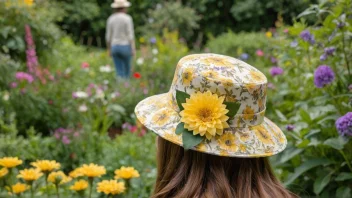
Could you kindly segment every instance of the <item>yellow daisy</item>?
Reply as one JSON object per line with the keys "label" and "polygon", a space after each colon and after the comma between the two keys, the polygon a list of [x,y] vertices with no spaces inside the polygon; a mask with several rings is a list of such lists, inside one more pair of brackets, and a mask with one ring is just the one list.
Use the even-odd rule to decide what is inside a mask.
{"label": "yellow daisy", "polygon": [[244,85],[247,90],[250,94],[253,94],[254,92],[257,88],[257,84],[253,83],[249,83]]}
{"label": "yellow daisy", "polygon": [[202,72],[202,75],[207,79],[215,79],[219,77],[217,76],[219,76],[217,72],[211,70],[209,71]]}
{"label": "yellow daisy", "polygon": [[115,170],[115,180],[117,177],[117,179],[119,178],[128,179],[140,177],[139,172],[132,167],[125,167],[123,166],[119,169]]}
{"label": "yellow daisy", "polygon": [[25,184],[21,183],[17,182],[19,183],[15,183],[17,184],[11,186],[11,192],[18,195],[19,194],[23,193],[24,192],[28,189],[29,189],[29,186]]}
{"label": "yellow daisy", "polygon": [[105,174],[106,174],[106,170],[104,166],[99,166],[95,164],[92,163],[88,165],[86,164],[85,164],[81,167],[81,171],[84,176],[91,177],[91,178],[94,177],[99,177]]}
{"label": "yellow daisy", "polygon": [[192,68],[187,68],[183,71],[182,75],[182,79],[183,85],[188,86],[190,85],[193,79],[193,75],[194,69]]}
{"label": "yellow daisy", "polygon": [[250,136],[248,132],[247,133],[243,132],[238,132],[238,133],[240,137],[239,137],[241,141],[245,142],[249,140],[250,138]]}
{"label": "yellow daisy", "polygon": [[236,142],[237,138],[236,136],[231,133],[225,133],[217,139],[218,144],[221,149],[227,151],[236,152],[238,149],[239,148]]}
{"label": "yellow daisy", "polygon": [[243,111],[243,118],[246,120],[252,120],[254,117],[254,111],[250,106],[246,106],[246,107]]}
{"label": "yellow daisy", "polygon": [[250,74],[251,78],[257,82],[265,82],[266,80],[266,79],[265,75],[258,71],[252,71],[254,70],[250,71]]}
{"label": "yellow daisy", "polygon": [[223,57],[208,57],[203,59],[202,58],[201,63],[202,63],[209,66],[212,65],[220,67],[230,67],[234,65],[225,58]]}
{"label": "yellow daisy", "polygon": [[69,173],[69,176],[73,178],[78,178],[76,177],[84,176],[83,172],[82,174],[82,169],[83,168],[79,167],[75,169]]}
{"label": "yellow daisy", "polygon": [[32,6],[34,1],[35,0],[24,0],[24,3],[29,6]]}
{"label": "yellow daisy", "polygon": [[50,172],[56,169],[59,169],[60,168],[60,164],[58,163],[54,160],[51,161],[47,160],[37,160],[36,162],[32,162],[31,165],[39,169],[43,172],[46,173],[46,172]]}
{"label": "yellow daisy", "polygon": [[34,181],[41,177],[44,174],[42,173],[41,173],[39,169],[29,168],[31,169],[25,169],[20,171],[20,173],[17,177],[17,178],[21,178],[26,181],[30,181],[28,182]]}
{"label": "yellow daisy", "polygon": [[0,171],[0,178],[1,178],[7,175],[9,171],[8,170],[7,168],[1,168]]}
{"label": "yellow daisy", "polygon": [[22,160],[18,159],[18,157],[4,157],[0,159],[0,166],[2,166],[8,168],[12,168],[17,166],[21,164],[22,164]]}
{"label": "yellow daisy", "polygon": [[257,126],[253,127],[255,134],[259,140],[261,142],[265,144],[270,144],[270,145],[274,144],[272,138],[272,137],[268,131],[266,130],[261,126]]}
{"label": "yellow daisy", "polygon": [[170,117],[170,113],[173,113],[169,110],[171,109],[163,109],[155,113],[152,118],[153,123],[159,126],[163,126],[164,125],[168,122]]}
{"label": "yellow daisy", "polygon": [[231,89],[234,85],[234,83],[232,79],[228,78],[223,78],[221,81],[221,82],[225,89]]}
{"label": "yellow daisy", "polygon": [[64,184],[70,182],[72,179],[71,178],[67,176],[62,171],[59,171],[55,172],[51,172],[48,176],[47,180],[52,183],[57,184]]}
{"label": "yellow daisy", "polygon": [[97,191],[100,192],[101,192],[107,195],[111,194],[112,195],[120,194],[124,192],[126,190],[125,185],[123,182],[118,182],[115,180],[103,180],[97,184]]}
{"label": "yellow daisy", "polygon": [[81,191],[87,189],[88,185],[88,182],[85,180],[78,180],[80,181],[76,181],[70,188],[72,190],[77,191]]}
{"label": "yellow daisy", "polygon": [[226,105],[223,105],[224,97],[219,97],[215,94],[213,94],[209,91],[204,93],[198,92],[190,96],[190,98],[186,99],[186,103],[183,103],[184,110],[180,112],[181,120],[184,124],[184,127],[190,131],[193,131],[193,135],[197,135],[204,136],[209,140],[216,135],[221,135],[224,129],[229,127],[227,121],[229,117],[225,115],[230,111],[226,109]]}

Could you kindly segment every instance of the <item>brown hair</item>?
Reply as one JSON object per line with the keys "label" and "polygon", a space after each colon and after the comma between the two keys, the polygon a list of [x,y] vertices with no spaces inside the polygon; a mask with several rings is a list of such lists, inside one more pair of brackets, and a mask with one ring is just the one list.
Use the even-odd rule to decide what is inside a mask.
{"label": "brown hair", "polygon": [[231,198],[235,197],[240,198],[270,198],[274,197],[287,198],[297,197],[283,187],[274,175],[269,162],[267,158],[233,158],[216,156],[190,150],[186,151],[181,147],[158,137],[157,146],[158,146],[157,157],[158,172],[153,198],[201,198],[205,197],[210,198]]}

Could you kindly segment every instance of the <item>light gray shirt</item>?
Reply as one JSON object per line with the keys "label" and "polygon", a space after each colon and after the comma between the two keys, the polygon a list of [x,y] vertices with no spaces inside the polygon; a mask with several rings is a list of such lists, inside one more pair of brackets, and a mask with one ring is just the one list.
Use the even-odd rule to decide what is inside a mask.
{"label": "light gray shirt", "polygon": [[127,45],[131,44],[134,39],[134,30],[132,17],[125,13],[120,12],[112,14],[107,20],[106,37],[106,42],[110,44],[111,46],[114,45]]}

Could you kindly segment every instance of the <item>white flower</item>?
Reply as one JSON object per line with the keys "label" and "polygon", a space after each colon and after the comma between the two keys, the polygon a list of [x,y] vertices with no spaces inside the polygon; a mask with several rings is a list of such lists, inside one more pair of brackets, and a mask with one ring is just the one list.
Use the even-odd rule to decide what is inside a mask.
{"label": "white flower", "polygon": [[85,112],[89,109],[88,108],[85,104],[81,105],[80,105],[78,109],[79,112]]}
{"label": "white flower", "polygon": [[103,99],[105,95],[104,93],[101,89],[97,89],[96,92],[96,98],[98,98]]}
{"label": "white flower", "polygon": [[69,67],[70,68],[66,68],[65,73],[66,74],[67,74],[71,73],[72,69]]}
{"label": "white flower", "polygon": [[76,93],[75,91],[75,96],[78,98],[87,98],[88,96],[89,95],[85,92],[81,91],[77,91]]}
{"label": "white flower", "polygon": [[154,59],[153,57],[153,61],[155,64],[158,60],[159,59],[155,57]]}
{"label": "white flower", "polygon": [[139,65],[142,65],[144,63],[144,59],[142,58],[138,58],[136,62],[138,66]]}
{"label": "white flower", "polygon": [[158,51],[155,47],[153,50],[152,48],[152,52],[154,55],[158,54]]}
{"label": "white flower", "polygon": [[3,99],[4,101],[8,101],[10,96],[11,95],[7,92],[5,92],[4,96],[3,94]]}
{"label": "white flower", "polygon": [[112,67],[111,69],[110,65],[106,65],[104,66],[100,66],[99,70],[101,71],[99,72],[103,72],[107,73],[112,72]]}
{"label": "white flower", "polygon": [[109,81],[108,80],[104,80],[103,83],[107,85],[108,83],[109,85]]}

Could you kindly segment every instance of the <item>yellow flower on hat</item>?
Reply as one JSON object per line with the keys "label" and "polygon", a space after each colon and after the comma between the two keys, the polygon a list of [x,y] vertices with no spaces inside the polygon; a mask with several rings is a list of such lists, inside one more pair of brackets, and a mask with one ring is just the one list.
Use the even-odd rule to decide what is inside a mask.
{"label": "yellow flower on hat", "polygon": [[176,133],[165,133],[163,137],[164,138],[174,143],[178,143],[182,142],[182,137],[179,135],[174,134]]}
{"label": "yellow flower on hat", "polygon": [[115,180],[103,180],[97,184],[97,190],[98,192],[102,192],[107,195],[111,194],[112,195],[120,194],[124,192],[126,190],[125,185],[123,182],[118,182]]}
{"label": "yellow flower on hat", "polygon": [[254,111],[250,106],[246,106],[246,107],[243,111],[243,118],[246,120],[252,120],[254,117]]}
{"label": "yellow flower on hat", "polygon": [[81,171],[83,175],[91,178],[94,177],[99,177],[105,174],[106,174],[106,170],[104,166],[100,166],[92,163],[88,165],[86,164],[85,164],[81,167]]}
{"label": "yellow flower on hat", "polygon": [[252,71],[254,70],[250,71],[250,75],[253,80],[257,82],[262,82],[266,81],[266,77],[262,73],[258,71]]}
{"label": "yellow flower on hat", "polygon": [[229,67],[234,65],[230,62],[229,62],[227,58],[223,57],[207,57],[203,59],[202,58],[201,63],[202,63],[206,65],[214,65],[220,67]]}
{"label": "yellow flower on hat", "polygon": [[128,179],[140,177],[139,172],[132,167],[125,167],[123,166],[119,169],[115,170],[115,179],[123,178],[124,179]]}
{"label": "yellow flower on hat", "polygon": [[213,79],[218,77],[219,76],[217,72],[211,70],[209,71],[202,72],[202,75],[207,79]]}
{"label": "yellow flower on hat", "polygon": [[21,164],[22,164],[22,160],[18,159],[18,157],[4,157],[0,159],[0,166],[2,166],[8,168],[12,168],[17,166]]}
{"label": "yellow flower on hat", "polygon": [[21,183],[19,183],[19,182],[11,186],[11,192],[15,194],[20,194],[26,191],[29,187],[28,185]]}
{"label": "yellow flower on hat", "polygon": [[76,191],[80,191],[85,190],[88,186],[88,182],[86,180],[82,180],[82,179],[77,181],[69,188],[72,190]]}
{"label": "yellow flower on hat", "polygon": [[20,174],[16,177],[18,178],[22,178],[24,180],[29,182],[34,181],[41,177],[44,174],[42,173],[41,173],[39,169],[29,168],[31,169],[25,169],[20,171]]}
{"label": "yellow flower on hat", "polygon": [[198,92],[190,96],[190,98],[186,99],[186,103],[181,104],[185,108],[180,112],[181,120],[184,124],[184,128],[188,129],[189,131],[193,131],[193,135],[197,135],[204,136],[209,140],[216,135],[221,135],[224,129],[229,127],[227,121],[229,117],[225,115],[230,111],[226,109],[226,105],[223,105],[224,97],[219,97],[215,94],[213,94],[209,91],[204,93]]}
{"label": "yellow flower on hat", "polygon": [[219,145],[219,147],[223,150],[234,152],[236,152],[238,149],[239,148],[236,142],[237,138],[234,134],[230,133],[225,133],[217,139],[217,141]]}
{"label": "yellow flower on hat", "polygon": [[229,89],[231,89],[234,85],[234,83],[232,79],[228,78],[223,78],[221,81],[221,82],[224,87],[224,88]]}
{"label": "yellow flower on hat", "polygon": [[259,140],[261,142],[265,144],[269,144],[271,145],[275,143],[273,142],[271,134],[264,128],[261,126],[255,126],[253,127],[255,134]]}
{"label": "yellow flower on hat", "polygon": [[188,86],[190,85],[192,80],[193,80],[193,75],[194,69],[190,68],[186,68],[183,72],[182,75],[182,79],[183,85]]}
{"label": "yellow flower on hat", "polygon": [[67,176],[62,171],[59,171],[55,172],[51,172],[48,176],[47,180],[52,183],[57,184],[64,184],[70,182],[72,179],[71,178]]}
{"label": "yellow flower on hat", "polygon": [[82,168],[80,167],[79,167],[75,169],[69,173],[69,176],[73,178],[78,178],[76,177],[84,176],[82,172]]}
{"label": "yellow flower on hat", "polygon": [[159,126],[161,126],[165,124],[169,121],[170,114],[173,113],[169,110],[171,109],[163,109],[159,111],[154,114],[152,118],[153,123],[154,123]]}
{"label": "yellow flower on hat", "polygon": [[50,172],[56,169],[59,169],[60,168],[60,164],[58,163],[54,160],[51,161],[47,160],[37,160],[36,162],[32,162],[31,165],[39,169],[43,172]]}
{"label": "yellow flower on hat", "polygon": [[8,170],[7,168],[1,168],[0,171],[0,178],[1,178],[7,175],[9,171]]}

